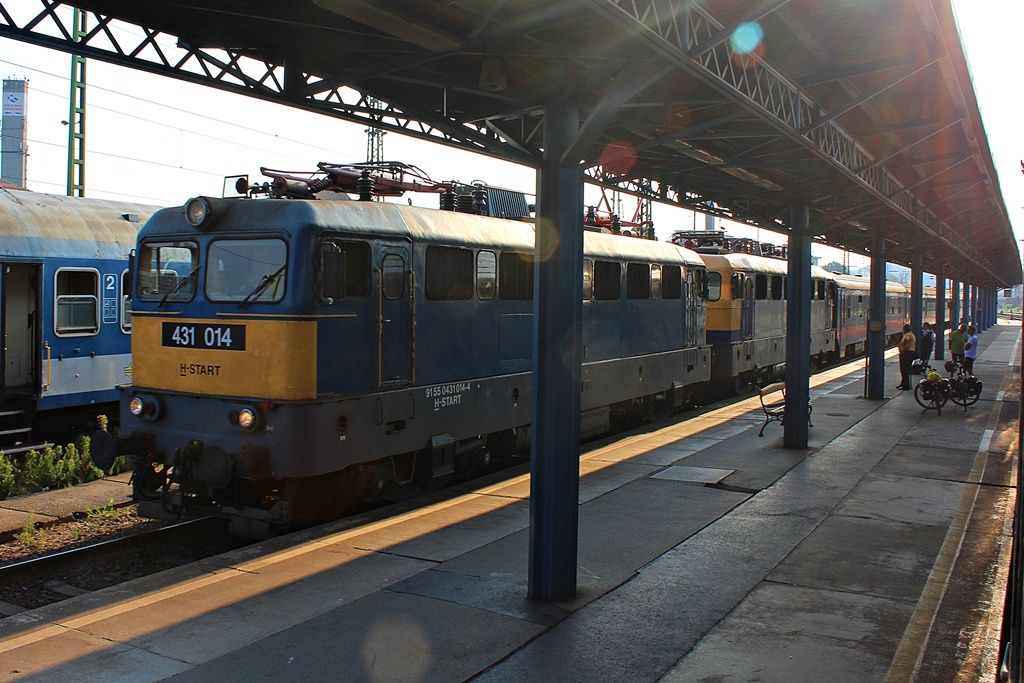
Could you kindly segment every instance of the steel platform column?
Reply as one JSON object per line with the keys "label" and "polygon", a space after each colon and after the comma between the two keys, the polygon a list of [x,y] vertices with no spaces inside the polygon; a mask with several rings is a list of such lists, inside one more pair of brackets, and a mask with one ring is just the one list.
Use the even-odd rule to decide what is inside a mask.
{"label": "steel platform column", "polygon": [[884,255],[884,237],[877,231],[873,236],[871,250],[869,308],[869,320],[866,344],[866,353],[868,361],[867,374],[867,399],[884,400],[885,375],[884,370],[886,304],[886,265]]}
{"label": "steel platform column", "polygon": [[785,383],[786,395],[784,430],[784,446],[788,448],[806,448],[808,443],[809,397],[811,335],[811,237],[808,227],[808,207],[804,205],[790,207],[788,258],[788,269],[786,363]]}
{"label": "steel platform column", "polygon": [[960,302],[960,292],[961,284],[959,280],[953,279],[951,282],[951,290],[950,303],[951,307],[950,316],[950,331],[958,327],[960,323],[960,313],[961,309]]}
{"label": "steel platform column", "polygon": [[961,323],[970,325],[971,312],[970,295],[971,285],[965,280],[962,284],[962,290]]}
{"label": "steel platform column", "polygon": [[917,254],[912,258],[911,281],[910,322],[912,330],[919,342],[922,336],[923,310],[923,255]]}
{"label": "steel platform column", "polygon": [[946,320],[946,281],[944,269],[940,264],[936,273],[936,310],[934,330],[934,359],[938,361],[944,359],[945,342],[944,340],[947,323]]}
{"label": "steel platform column", "polygon": [[544,114],[544,159],[539,172],[535,273],[534,325],[533,420],[531,471],[528,593],[531,598],[553,601],[570,598],[576,593],[581,396],[582,328],[583,180],[578,159],[562,159],[578,131],[578,112],[574,105],[547,105]]}
{"label": "steel platform column", "polygon": [[991,313],[992,296],[993,292],[991,287],[986,287],[985,290],[984,304],[985,302],[984,311],[985,327],[987,329],[991,327],[993,323]]}
{"label": "steel platform column", "polygon": [[978,324],[977,320],[978,316],[977,310],[978,300],[978,286],[972,283],[969,287],[969,299],[966,314],[968,320],[968,324],[974,326],[977,330]]}
{"label": "steel platform column", "polygon": [[977,326],[979,332],[984,331],[988,327],[986,310],[987,306],[987,288],[979,285],[978,292],[978,300],[976,307],[978,312],[977,317]]}

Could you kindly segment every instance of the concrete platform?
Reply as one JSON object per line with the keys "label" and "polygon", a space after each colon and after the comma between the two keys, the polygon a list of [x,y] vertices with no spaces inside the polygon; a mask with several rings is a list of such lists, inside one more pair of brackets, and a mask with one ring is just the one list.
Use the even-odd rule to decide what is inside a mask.
{"label": "concrete platform", "polygon": [[107,505],[112,501],[115,506],[120,507],[131,504],[130,471],[110,477],[63,489],[57,489],[14,497],[0,501],[0,540],[8,539],[21,530],[30,515],[37,524],[48,524],[70,519],[76,514]]}
{"label": "concrete platform", "polygon": [[863,365],[831,370],[813,378],[814,425],[808,450],[785,450],[777,422],[757,438],[761,422],[757,397],[659,430],[635,433],[586,452],[581,460],[578,593],[573,599],[555,605],[527,600],[528,475],[464,486],[421,501],[284,537],[0,621],[0,680],[65,681],[141,681],[326,680],[349,681],[926,681],[992,678],[1011,539],[1019,396],[1021,327],[1000,324],[984,333],[976,371],[986,385],[982,400],[968,410],[921,411],[910,392],[891,391],[883,402],[862,399]]}

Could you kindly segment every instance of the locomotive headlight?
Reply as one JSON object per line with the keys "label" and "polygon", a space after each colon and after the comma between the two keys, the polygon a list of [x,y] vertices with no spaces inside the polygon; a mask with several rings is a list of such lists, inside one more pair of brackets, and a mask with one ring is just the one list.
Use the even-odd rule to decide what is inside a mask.
{"label": "locomotive headlight", "polygon": [[144,395],[133,396],[128,404],[128,409],[131,415],[140,419],[147,420],[155,420],[159,418],[161,414],[160,403],[155,396]]}
{"label": "locomotive headlight", "polygon": [[238,413],[237,422],[238,420],[238,425],[247,430],[254,429],[257,423],[257,418],[253,410],[246,408],[242,408]]}
{"label": "locomotive headlight", "polygon": [[129,410],[132,415],[136,417],[140,417],[143,413],[145,408],[145,404],[143,400],[139,397],[135,397],[131,399],[129,406]]}
{"label": "locomotive headlight", "polygon": [[212,210],[210,203],[205,197],[196,197],[189,200],[185,206],[185,216],[189,224],[198,229],[202,228],[211,216]]}

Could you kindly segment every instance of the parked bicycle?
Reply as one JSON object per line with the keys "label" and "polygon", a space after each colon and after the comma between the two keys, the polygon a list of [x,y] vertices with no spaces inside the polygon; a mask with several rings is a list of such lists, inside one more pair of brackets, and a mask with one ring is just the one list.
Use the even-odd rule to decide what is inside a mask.
{"label": "parked bicycle", "polygon": [[972,375],[968,373],[962,365],[954,360],[945,362],[944,368],[950,373],[949,383],[950,387],[950,394],[949,398],[966,410],[968,406],[977,402],[983,387],[982,382]]}
{"label": "parked bicycle", "polygon": [[917,384],[914,391],[914,399],[926,410],[935,409],[941,416],[941,409],[947,402],[951,395],[951,381],[945,378],[937,371],[929,368],[925,372],[925,376]]}

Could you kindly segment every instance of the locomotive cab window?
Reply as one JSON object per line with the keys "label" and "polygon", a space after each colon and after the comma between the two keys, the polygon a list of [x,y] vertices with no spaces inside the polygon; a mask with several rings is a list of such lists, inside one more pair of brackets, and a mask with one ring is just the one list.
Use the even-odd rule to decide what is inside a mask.
{"label": "locomotive cab window", "polygon": [[700,268],[694,269],[694,284],[696,292],[695,296],[706,299],[707,294],[706,271]]}
{"label": "locomotive cab window", "polygon": [[317,274],[317,289],[323,303],[329,303],[336,299],[353,298],[366,298],[370,290],[370,247],[366,242],[335,240],[326,240],[320,244]]}
{"label": "locomotive cab window", "polygon": [[77,336],[96,335],[99,329],[99,273],[93,269],[78,269],[62,268],[57,271],[55,286],[56,299],[55,314],[55,333],[59,336]]}
{"label": "locomotive cab window", "polygon": [[499,257],[498,284],[499,295],[502,300],[532,300],[534,291],[534,259],[533,254],[521,252],[502,252]]}
{"label": "locomotive cab window", "polygon": [[669,300],[677,300],[681,298],[682,290],[682,270],[681,266],[675,265],[665,265],[662,271],[662,298]]}
{"label": "locomotive cab window", "polygon": [[621,291],[621,263],[609,261],[596,261],[594,265],[594,299],[607,301],[620,299]]}
{"label": "locomotive cab window", "polygon": [[717,301],[721,298],[722,281],[722,277],[721,273],[715,272],[711,272],[707,274],[708,285],[707,296],[707,300],[712,302]]}
{"label": "locomotive cab window", "polygon": [[651,265],[651,298],[660,299],[662,295],[662,266],[658,265]]}
{"label": "locomotive cab window", "polygon": [[164,302],[169,301],[189,301],[193,298],[196,288],[198,257],[198,245],[193,242],[152,242],[141,245],[137,262],[137,295],[140,300]]}
{"label": "locomotive cab window", "polygon": [[640,299],[648,299],[651,295],[651,270],[649,264],[633,263],[627,264],[627,298],[635,300]]}
{"label": "locomotive cab window", "polygon": [[287,265],[287,247],[284,241],[279,239],[253,239],[231,240],[214,240],[209,247],[206,260],[205,291],[207,299],[214,302],[262,303],[278,302],[283,299],[286,287]]}
{"label": "locomotive cab window", "polygon": [[734,273],[731,280],[732,300],[740,300],[744,298],[744,275],[740,273]]}
{"label": "locomotive cab window", "polygon": [[496,290],[496,277],[497,264],[494,252],[487,250],[481,250],[477,255],[477,295],[480,300],[489,300],[494,298]]}
{"label": "locomotive cab window", "polygon": [[783,284],[782,277],[777,275],[770,276],[770,284],[771,292],[770,298],[773,300],[783,300]]}
{"label": "locomotive cab window", "polygon": [[431,300],[468,300],[472,298],[474,279],[474,256],[471,250],[462,248],[435,246],[429,246],[426,251],[426,282],[425,286],[427,298]]}
{"label": "locomotive cab window", "polygon": [[768,279],[766,274],[760,273],[755,274],[755,298],[758,300],[766,300],[768,297]]}
{"label": "locomotive cab window", "polygon": [[584,259],[583,264],[583,277],[582,300],[589,300],[593,297],[594,285],[594,261],[591,259]]}

